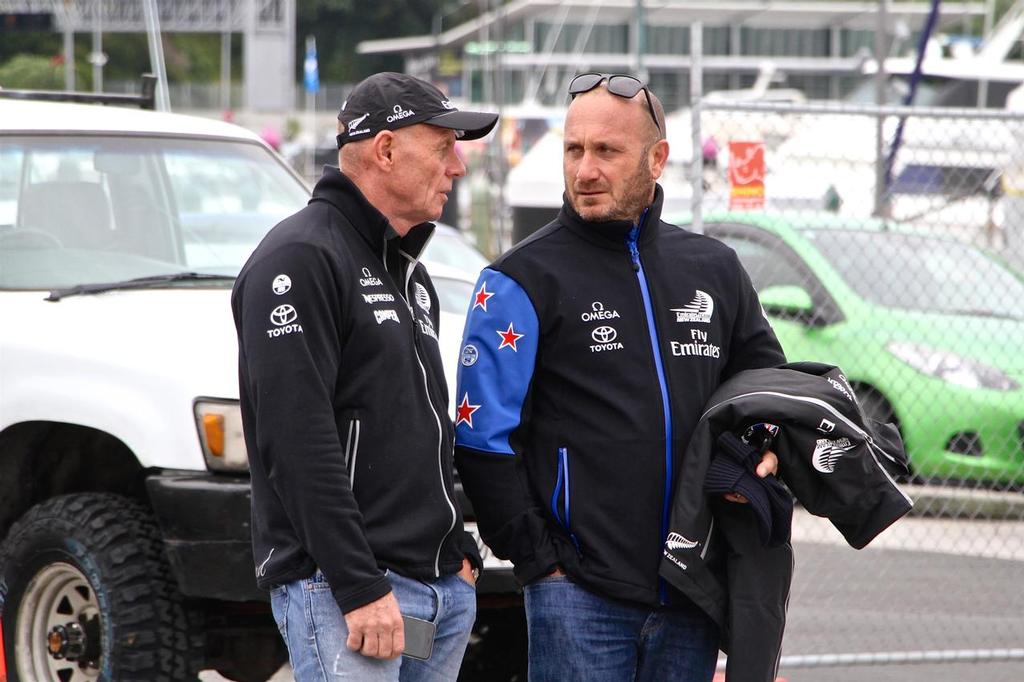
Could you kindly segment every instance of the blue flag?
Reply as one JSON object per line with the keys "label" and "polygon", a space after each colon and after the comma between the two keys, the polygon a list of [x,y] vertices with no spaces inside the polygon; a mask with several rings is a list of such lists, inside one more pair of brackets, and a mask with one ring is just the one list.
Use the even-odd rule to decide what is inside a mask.
{"label": "blue flag", "polygon": [[313,94],[317,93],[319,89],[318,64],[315,41],[311,40],[307,42],[307,48],[304,63],[304,77],[305,87],[307,92]]}

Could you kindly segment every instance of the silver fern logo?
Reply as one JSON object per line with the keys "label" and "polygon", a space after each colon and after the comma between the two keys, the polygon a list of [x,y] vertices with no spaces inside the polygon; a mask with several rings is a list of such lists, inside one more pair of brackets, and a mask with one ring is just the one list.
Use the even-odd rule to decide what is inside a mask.
{"label": "silver fern logo", "polygon": [[348,130],[348,134],[359,134],[367,131],[365,130],[357,130],[362,123],[371,115],[367,113],[355,119],[354,119],[347,124]]}
{"label": "silver fern logo", "polygon": [[698,545],[698,542],[689,540],[680,534],[679,533],[671,532],[667,537],[665,544],[666,548],[671,551],[684,550],[692,549]]}
{"label": "silver fern logo", "polygon": [[812,465],[818,472],[829,474],[834,472],[837,461],[847,452],[854,447],[849,438],[830,439],[824,438],[822,439],[817,439],[814,452],[812,456]]}
{"label": "silver fern logo", "polygon": [[676,318],[677,322],[693,322],[710,323],[714,312],[714,302],[711,296],[707,293],[701,290],[695,290],[695,296],[693,300],[685,306],[681,308],[669,309],[676,314]]}
{"label": "silver fern logo", "polygon": [[431,306],[431,300],[428,291],[423,285],[416,281],[415,286],[415,292],[414,297],[418,306],[428,313],[430,312]]}

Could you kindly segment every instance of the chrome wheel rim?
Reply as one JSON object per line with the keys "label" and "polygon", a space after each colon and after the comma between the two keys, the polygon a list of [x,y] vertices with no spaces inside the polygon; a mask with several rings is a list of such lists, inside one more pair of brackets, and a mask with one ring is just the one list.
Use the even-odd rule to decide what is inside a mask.
{"label": "chrome wheel rim", "polygon": [[68,563],[56,562],[46,566],[35,575],[27,586],[17,614],[14,659],[21,680],[51,680],[55,682],[88,682],[99,679],[101,652],[100,608],[93,587],[79,569]]}

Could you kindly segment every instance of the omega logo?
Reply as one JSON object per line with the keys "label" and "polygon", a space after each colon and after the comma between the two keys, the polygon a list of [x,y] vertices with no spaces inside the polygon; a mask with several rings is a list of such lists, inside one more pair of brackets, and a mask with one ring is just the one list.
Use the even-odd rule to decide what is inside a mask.
{"label": "omega logo", "polygon": [[585,312],[581,314],[581,320],[587,322],[617,318],[621,317],[616,310],[606,310],[602,302],[596,301],[592,303],[592,312]]}

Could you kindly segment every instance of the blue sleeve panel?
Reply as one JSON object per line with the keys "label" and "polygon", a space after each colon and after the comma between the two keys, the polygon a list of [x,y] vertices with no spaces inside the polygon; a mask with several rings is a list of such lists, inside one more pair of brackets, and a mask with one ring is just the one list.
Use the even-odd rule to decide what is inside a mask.
{"label": "blue sleeve panel", "polygon": [[493,454],[514,455],[509,437],[521,422],[523,406],[533,375],[538,345],[539,323],[533,304],[521,286],[509,276],[487,267],[479,277],[467,317],[457,375],[456,410],[456,445]]}

